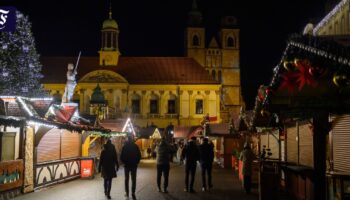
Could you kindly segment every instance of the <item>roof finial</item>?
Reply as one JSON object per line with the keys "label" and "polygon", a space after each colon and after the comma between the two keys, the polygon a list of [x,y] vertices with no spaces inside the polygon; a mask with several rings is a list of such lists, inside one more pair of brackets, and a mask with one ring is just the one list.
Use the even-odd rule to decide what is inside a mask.
{"label": "roof finial", "polygon": [[110,0],[109,11],[109,19],[112,19],[112,7],[111,2]]}

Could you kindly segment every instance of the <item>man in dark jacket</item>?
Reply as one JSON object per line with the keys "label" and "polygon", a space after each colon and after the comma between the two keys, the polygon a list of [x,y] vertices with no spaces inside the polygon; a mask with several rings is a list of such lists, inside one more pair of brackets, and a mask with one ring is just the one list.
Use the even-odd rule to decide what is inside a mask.
{"label": "man in dark jacket", "polygon": [[134,139],[133,136],[129,135],[128,137],[128,141],[126,141],[122,149],[121,154],[121,160],[124,164],[125,178],[125,196],[128,197],[129,195],[129,176],[131,173],[132,185],[132,195],[133,199],[136,199],[135,193],[136,187],[136,183],[137,167],[139,163],[141,158],[141,154],[139,149],[137,145],[134,143]]}
{"label": "man in dark jacket", "polygon": [[164,188],[164,193],[167,193],[168,181],[170,166],[170,159],[171,153],[172,151],[170,146],[166,140],[167,139],[162,139],[157,150],[157,179],[158,191],[161,192],[161,181],[162,173],[164,176],[164,185],[163,190]]}
{"label": "man in dark jacket", "polygon": [[[190,141],[186,145],[183,150],[182,155],[182,159],[184,159],[186,160],[186,164],[185,168],[186,170],[185,183],[185,189],[183,189],[187,192],[195,192],[193,188],[195,177],[197,162],[199,159],[199,153],[198,148],[196,142],[196,137],[192,137]],[[189,186],[189,174],[191,174],[191,178],[190,187]]]}
{"label": "man in dark jacket", "polygon": [[212,144],[209,144],[208,139],[209,138],[203,138],[203,143],[199,146],[200,160],[201,167],[202,171],[202,191],[206,191],[207,190],[206,175],[207,173],[208,179],[208,189],[211,189],[212,187],[212,178],[211,174],[212,170],[212,164],[214,157],[214,149]]}
{"label": "man in dark jacket", "polygon": [[111,199],[110,193],[111,189],[112,182],[112,178],[116,177],[116,172],[118,171],[119,167],[118,159],[117,158],[117,154],[114,145],[112,144],[110,139],[108,139],[102,151],[100,156],[100,160],[98,169],[104,179],[104,192],[108,199]]}

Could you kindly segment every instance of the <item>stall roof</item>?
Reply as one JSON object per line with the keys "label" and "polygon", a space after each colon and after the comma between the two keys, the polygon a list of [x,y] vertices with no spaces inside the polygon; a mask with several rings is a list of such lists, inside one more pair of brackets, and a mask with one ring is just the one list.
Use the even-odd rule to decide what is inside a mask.
{"label": "stall roof", "polygon": [[5,123],[10,121],[11,119],[13,124],[14,123],[13,119],[17,120],[18,119],[25,120],[29,124],[37,124],[53,128],[57,128],[64,129],[81,132],[84,131],[97,131],[107,133],[111,131],[102,127],[98,127],[91,125],[87,125],[80,120],[78,115],[76,118],[78,120],[60,121],[55,118],[47,118],[46,114],[49,110],[52,105],[52,98],[30,98],[18,96],[0,96],[2,106],[1,112],[4,116],[2,122]]}
{"label": "stall roof", "polygon": [[202,134],[203,130],[204,130],[202,126],[198,125],[199,126],[178,126],[174,128],[174,138],[189,138],[193,136],[200,135]]}
{"label": "stall roof", "polygon": [[281,117],[285,117],[308,118],[320,111],[332,113],[342,113],[350,111],[350,89],[349,85],[350,69],[350,48],[339,43],[339,39],[327,37],[320,37],[293,35],[289,40],[280,62],[274,69],[274,74],[271,82],[266,89],[265,95],[261,98],[257,97],[258,101],[255,106],[254,111],[255,113],[253,122],[257,118],[262,114],[268,114],[276,113]]}

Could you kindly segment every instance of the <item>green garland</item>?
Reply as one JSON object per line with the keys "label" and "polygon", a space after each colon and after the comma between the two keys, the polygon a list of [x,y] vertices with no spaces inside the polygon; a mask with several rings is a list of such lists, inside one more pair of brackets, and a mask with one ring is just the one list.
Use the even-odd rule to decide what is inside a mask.
{"label": "green garland", "polygon": [[26,120],[25,118],[13,117],[0,115],[0,125],[16,127],[24,127],[26,124]]}

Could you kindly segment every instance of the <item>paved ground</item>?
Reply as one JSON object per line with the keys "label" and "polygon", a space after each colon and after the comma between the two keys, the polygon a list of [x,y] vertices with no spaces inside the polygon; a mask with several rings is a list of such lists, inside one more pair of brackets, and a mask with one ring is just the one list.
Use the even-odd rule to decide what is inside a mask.
{"label": "paved ground", "polygon": [[[166,194],[157,192],[156,179],[156,170],[154,161],[147,160],[143,160],[138,170],[136,196],[138,200],[232,200],[230,199],[239,200],[254,200],[258,199],[257,189],[253,189],[253,194],[246,195],[243,191],[237,177],[233,174],[232,170],[222,169],[215,167],[213,170],[213,182],[214,188],[209,192],[201,192],[201,186],[200,171],[198,167],[197,172],[195,186],[196,193],[187,193],[183,191],[184,187],[184,167],[176,164],[171,166],[169,181],[169,193]],[[57,185],[28,194],[17,197],[18,200],[74,200],[105,200],[106,198],[103,192],[103,180],[98,174],[95,179],[89,180],[82,180],[80,179]],[[111,193],[112,199],[125,199],[124,194],[124,172],[122,167],[118,173],[118,177],[113,180],[112,190]]]}

